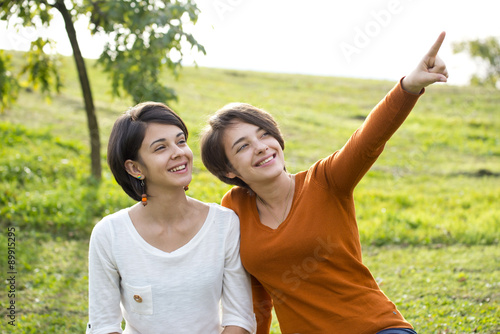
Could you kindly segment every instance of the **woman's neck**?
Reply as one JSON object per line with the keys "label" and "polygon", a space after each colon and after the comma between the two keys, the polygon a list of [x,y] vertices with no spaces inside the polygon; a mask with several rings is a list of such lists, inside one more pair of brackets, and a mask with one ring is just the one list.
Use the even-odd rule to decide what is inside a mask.
{"label": "woman's neck", "polygon": [[199,202],[187,196],[183,190],[181,191],[152,191],[153,194],[148,196],[147,206],[140,205],[140,203],[134,207],[136,213],[142,217],[145,222],[161,225],[173,225],[182,224],[191,213],[195,210]]}
{"label": "woman's neck", "polygon": [[264,203],[271,208],[277,206],[282,207],[284,202],[289,202],[293,196],[294,188],[294,175],[289,174],[284,170],[279,176],[272,180],[256,184],[251,184],[251,189],[255,192],[257,197]]}

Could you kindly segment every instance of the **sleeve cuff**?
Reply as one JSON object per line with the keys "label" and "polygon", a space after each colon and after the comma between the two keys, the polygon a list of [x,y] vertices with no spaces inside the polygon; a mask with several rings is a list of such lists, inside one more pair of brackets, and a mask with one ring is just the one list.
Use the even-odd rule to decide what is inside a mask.
{"label": "sleeve cuff", "polygon": [[423,89],[417,94],[413,93],[408,91],[403,88],[402,82],[405,77],[404,75],[399,81],[399,85],[398,85],[401,89],[401,90],[407,94],[409,94],[413,96],[420,96],[424,94],[425,90],[425,88],[421,88]]}

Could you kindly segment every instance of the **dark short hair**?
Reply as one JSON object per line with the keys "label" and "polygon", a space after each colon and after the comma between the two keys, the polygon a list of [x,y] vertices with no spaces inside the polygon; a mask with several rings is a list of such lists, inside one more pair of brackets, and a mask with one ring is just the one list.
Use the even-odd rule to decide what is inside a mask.
{"label": "dark short hair", "polygon": [[107,162],[117,182],[130,197],[137,201],[141,201],[142,190],[141,185],[141,181],[131,176],[125,169],[125,164],[126,160],[141,161],[138,153],[144,139],[147,126],[151,123],[174,125],[180,128],[184,133],[187,141],[188,135],[188,131],[186,126],[182,119],[172,110],[164,104],[156,102],[144,102],[133,107],[128,110],[115,121],[109,139],[107,151]]}
{"label": "dark short hair", "polygon": [[219,109],[209,120],[208,123],[201,136],[201,156],[203,163],[208,170],[222,181],[228,184],[240,186],[249,189],[250,188],[244,181],[237,177],[233,178],[229,178],[225,175],[230,171],[234,171],[232,166],[229,161],[225,152],[223,140],[224,136],[224,131],[230,126],[239,121],[257,126],[267,132],[278,141],[282,149],[285,147],[284,140],[277,124],[272,115],[265,111],[249,104],[243,103],[231,103]]}

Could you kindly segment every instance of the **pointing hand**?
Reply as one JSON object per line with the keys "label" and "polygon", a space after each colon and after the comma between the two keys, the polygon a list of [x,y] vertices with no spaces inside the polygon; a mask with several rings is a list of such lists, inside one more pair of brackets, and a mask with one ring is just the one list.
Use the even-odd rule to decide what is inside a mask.
{"label": "pointing hand", "polygon": [[417,94],[425,87],[436,82],[446,82],[448,77],[448,72],[445,63],[441,60],[437,54],[444,40],[446,34],[443,31],[439,36],[436,41],[414,70],[407,76],[403,79],[402,83],[403,89],[409,92]]}

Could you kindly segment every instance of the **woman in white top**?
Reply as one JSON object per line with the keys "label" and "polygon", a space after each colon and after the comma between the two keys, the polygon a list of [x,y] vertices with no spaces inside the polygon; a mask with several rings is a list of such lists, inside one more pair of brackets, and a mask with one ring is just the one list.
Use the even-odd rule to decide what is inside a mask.
{"label": "woman in white top", "polygon": [[[105,217],[95,226],[90,240],[89,261],[89,321],[86,333],[100,334],[117,333],[204,333],[253,333],[255,327],[249,278],[242,266],[239,255],[239,221],[234,212],[215,204],[206,204],[187,196],[185,191],[192,178],[193,155],[187,143],[188,131],[182,119],[164,104],[148,102],[138,105],[128,111],[115,122],[108,145],[108,163],[116,180],[128,195],[140,203]],[[121,328],[125,319],[125,330]]]}

